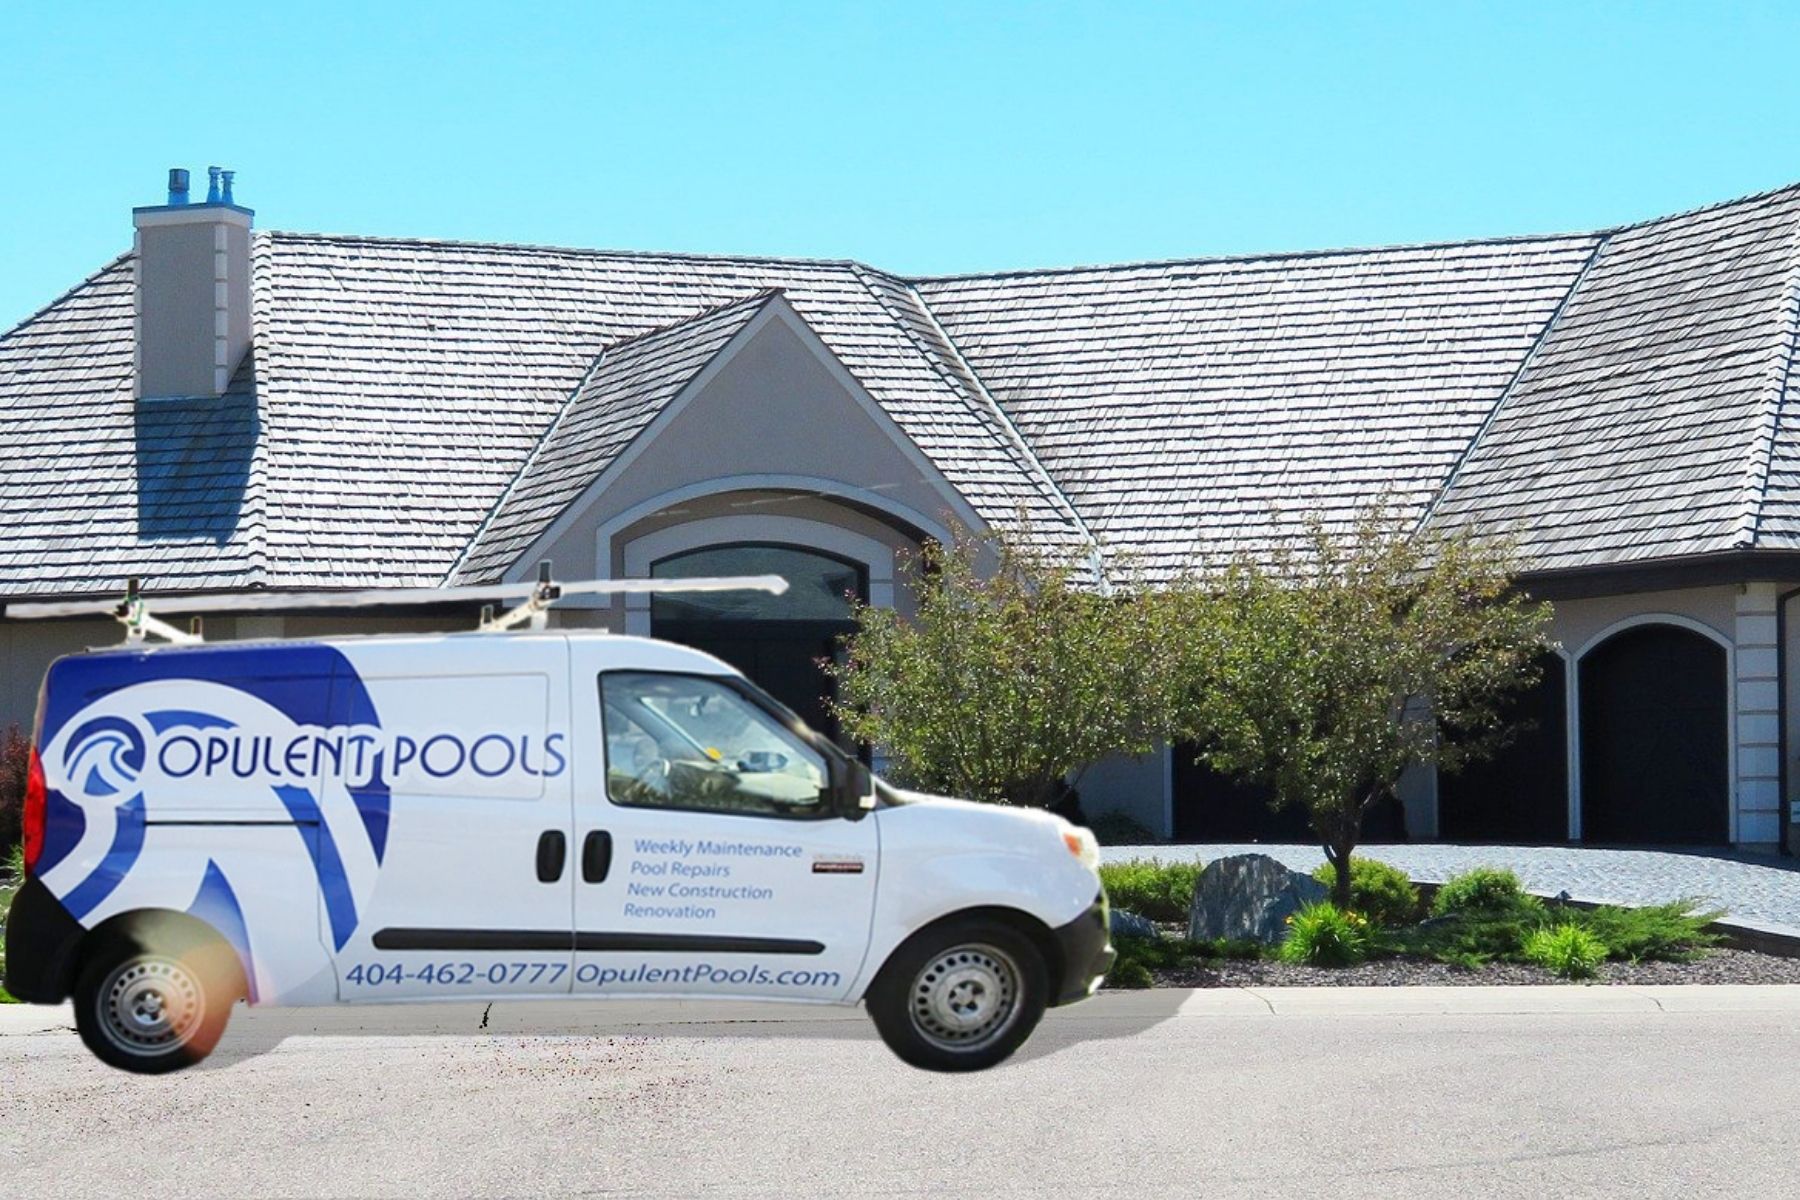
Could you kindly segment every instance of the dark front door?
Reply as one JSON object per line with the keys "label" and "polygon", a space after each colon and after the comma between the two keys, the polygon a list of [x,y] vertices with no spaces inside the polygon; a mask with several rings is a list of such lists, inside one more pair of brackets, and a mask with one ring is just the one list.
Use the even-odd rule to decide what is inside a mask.
{"label": "dark front door", "polygon": [[1501,717],[1513,730],[1512,738],[1491,758],[1466,764],[1457,772],[1439,771],[1439,835],[1446,840],[1540,843],[1567,841],[1568,829],[1566,703],[1566,669],[1560,655],[1550,654],[1540,660],[1541,677],[1535,687],[1514,695]]}
{"label": "dark front door", "polygon": [[1672,844],[1721,844],[1729,840],[1726,653],[1719,645],[1696,632],[1672,625],[1644,625],[1620,632],[1584,656],[1579,667],[1582,840],[1601,843]]}
{"label": "dark front door", "polygon": [[839,727],[828,706],[834,685],[819,664],[835,655],[838,637],[855,628],[849,623],[769,622],[716,623],[665,621],[653,625],[654,636],[687,645],[715,656],[737,668],[769,694],[799,715],[810,727],[835,739]]}
{"label": "dark front door", "polygon": [[735,667],[820,732],[836,739],[840,729],[829,708],[834,685],[820,663],[837,655],[839,638],[854,630],[852,602],[867,596],[866,572],[859,565],[803,547],[758,543],[737,543],[684,552],[652,563],[651,574],[659,579],[777,574],[787,580],[790,590],[778,597],[750,591],[652,596],[651,627],[653,636],[682,643],[712,654]]}

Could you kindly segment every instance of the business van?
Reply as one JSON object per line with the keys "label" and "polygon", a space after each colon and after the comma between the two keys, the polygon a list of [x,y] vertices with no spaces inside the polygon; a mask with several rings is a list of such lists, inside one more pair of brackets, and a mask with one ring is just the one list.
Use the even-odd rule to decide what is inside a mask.
{"label": "business van", "polygon": [[884,1041],[907,1063],[938,1070],[978,1070],[1004,1060],[1030,1033],[1045,1009],[1091,995],[1113,959],[1094,836],[1047,813],[920,795],[891,788],[720,660],[676,644],[588,631],[541,631],[120,647],[58,659],[42,684],[25,811],[26,872],[7,925],[6,987],[22,1002],[59,1003],[72,995],[80,1037],[101,1060],[132,1072],[167,1072],[201,1059],[217,1044],[234,1001],[275,1005],[562,997],[702,997],[866,1005]]}

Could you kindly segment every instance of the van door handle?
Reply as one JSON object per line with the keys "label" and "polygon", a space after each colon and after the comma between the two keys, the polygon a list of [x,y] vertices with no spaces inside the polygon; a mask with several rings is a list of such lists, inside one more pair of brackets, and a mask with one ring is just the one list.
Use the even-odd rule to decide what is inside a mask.
{"label": "van door handle", "polygon": [[566,855],[566,837],[561,830],[548,830],[541,835],[537,846],[536,863],[537,880],[542,883],[553,883],[559,880],[563,872]]}
{"label": "van door handle", "polygon": [[609,873],[612,855],[612,839],[609,832],[601,830],[589,831],[584,840],[582,855],[582,875],[585,882],[596,883],[604,881]]}

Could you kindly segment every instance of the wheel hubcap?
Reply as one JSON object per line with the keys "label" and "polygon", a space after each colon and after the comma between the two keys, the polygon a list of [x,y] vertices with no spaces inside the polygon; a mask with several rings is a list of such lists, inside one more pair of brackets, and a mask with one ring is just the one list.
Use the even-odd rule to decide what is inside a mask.
{"label": "wheel hubcap", "polygon": [[947,950],[934,957],[916,976],[912,992],[911,1014],[916,1032],[941,1049],[966,1052],[986,1046],[1009,1029],[1018,1010],[1019,972],[1011,957],[989,945],[964,945]]}
{"label": "wheel hubcap", "polygon": [[203,1015],[203,995],[197,979],[181,964],[172,960],[140,958],[124,963],[109,976],[101,994],[101,1024],[109,1040],[126,1052],[140,1055],[159,1053],[187,1042]]}

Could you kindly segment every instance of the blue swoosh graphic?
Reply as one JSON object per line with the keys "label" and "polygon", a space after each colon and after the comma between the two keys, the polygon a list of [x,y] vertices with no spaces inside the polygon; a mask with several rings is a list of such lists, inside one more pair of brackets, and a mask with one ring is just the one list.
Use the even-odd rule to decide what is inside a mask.
{"label": "blue swoosh graphic", "polygon": [[233,946],[243,965],[249,1001],[254,1004],[258,999],[253,961],[247,925],[235,893],[216,861],[209,859],[206,871],[195,898],[186,911],[213,927]]}
{"label": "blue swoosh graphic", "polygon": [[317,834],[307,844],[325,901],[332,930],[335,949],[342,949],[354,932],[357,922],[356,906],[334,838],[324,821],[314,797],[305,789],[289,786],[277,786],[273,789],[295,821],[303,827],[299,831],[304,839],[306,832],[304,826],[314,826]]}
{"label": "blue swoosh graphic", "polygon": [[186,710],[160,710],[153,712],[144,712],[144,717],[156,733],[161,734],[172,728],[191,727],[200,729],[223,728],[236,728],[235,722],[216,715]]}
{"label": "blue swoosh graphic", "polygon": [[140,793],[118,808],[113,842],[97,867],[62,898],[64,908],[78,921],[114,891],[135,862],[142,848],[145,830],[144,819],[145,805],[144,796]]}

